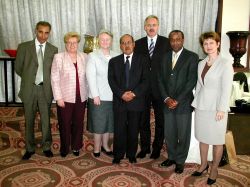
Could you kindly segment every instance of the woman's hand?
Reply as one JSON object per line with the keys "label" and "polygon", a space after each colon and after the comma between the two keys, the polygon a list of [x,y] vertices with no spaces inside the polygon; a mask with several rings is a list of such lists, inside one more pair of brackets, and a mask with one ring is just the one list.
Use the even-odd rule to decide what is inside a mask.
{"label": "woman's hand", "polygon": [[225,112],[221,111],[217,111],[216,116],[216,121],[220,121],[221,120],[224,118]]}
{"label": "woman's hand", "polygon": [[94,102],[94,104],[98,106],[99,105],[101,104],[100,99],[100,97],[98,96],[93,98]]}
{"label": "woman's hand", "polygon": [[65,103],[64,103],[63,99],[59,99],[58,101],[57,99],[57,105],[60,107],[64,108],[65,107]]}

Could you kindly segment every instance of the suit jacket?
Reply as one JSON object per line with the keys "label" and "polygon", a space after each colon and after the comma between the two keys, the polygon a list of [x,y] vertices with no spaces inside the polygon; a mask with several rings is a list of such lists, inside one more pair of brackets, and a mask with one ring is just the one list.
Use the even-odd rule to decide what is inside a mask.
{"label": "suit jacket", "polygon": [[204,84],[203,84],[201,76],[201,74],[204,68],[207,61],[208,61],[208,57],[203,60],[199,63],[198,70],[198,80],[196,85],[196,89],[194,101],[192,102],[192,106],[200,110],[213,111],[222,111],[226,112],[229,111],[229,101],[232,87],[233,79],[233,75],[234,73],[232,65],[227,59],[223,59],[220,54],[219,56],[215,61],[206,74],[204,78]]}
{"label": "suit jacket", "polygon": [[[33,41],[30,41],[19,44],[17,51],[17,54],[15,64],[15,70],[17,74],[21,77],[21,84],[19,94],[20,99],[25,103],[30,101],[31,96],[36,77],[36,73],[38,68],[38,62],[35,44],[35,40],[31,40]],[[58,48],[54,46],[48,42],[46,42],[46,45],[44,53],[43,70],[43,87],[47,102],[51,103],[52,99],[51,78],[51,67],[54,55],[58,52]]]}
{"label": "suit jacket", "polygon": [[147,37],[144,37],[140,39],[135,42],[135,52],[141,54],[145,55],[148,60],[150,64],[150,91],[153,95],[153,97],[158,99],[160,98],[160,94],[159,87],[157,83],[157,76],[158,72],[159,72],[162,55],[166,53],[171,50],[171,45],[170,47],[169,39],[165,37],[158,35],[157,39],[153,53],[152,58],[150,58],[149,53],[148,46]]}
{"label": "suit jacket", "polygon": [[[108,82],[108,71],[109,59],[106,58],[101,50],[101,49],[93,52],[89,54],[89,59],[87,63],[86,74],[89,87],[89,98],[93,98],[99,96],[100,100],[107,101],[112,101],[113,99],[113,94]],[[118,55],[119,54],[113,51],[110,51],[110,57],[114,57]]]}
{"label": "suit jacket", "polygon": [[[109,84],[113,93],[113,100],[114,110],[123,111],[127,110],[130,111],[143,111],[145,108],[145,96],[148,89],[148,75],[149,69],[147,60],[144,56],[134,53],[133,53],[130,70],[130,75],[129,86],[130,87],[126,88],[124,56],[124,53],[118,56],[111,59],[109,63],[108,78]],[[128,102],[123,101],[121,98],[125,91],[129,91],[129,90],[134,92],[136,96],[132,101]]]}
{"label": "suit jacket", "polygon": [[[53,91],[54,99],[56,100],[63,99],[63,101],[71,103],[75,103],[76,99],[76,70],[74,65],[68,53],[66,52],[62,52],[55,55],[54,58],[51,70],[51,82]],[[86,69],[87,56],[85,53],[81,52],[77,52],[77,66],[79,83],[81,100],[83,102],[87,99],[88,89],[87,90]]]}
{"label": "suit jacket", "polygon": [[[198,55],[184,48],[180,55],[173,70],[172,68],[172,51],[169,52],[162,57],[162,67],[158,78],[161,96],[164,101],[168,96],[180,102],[175,110],[177,113],[186,113],[192,111],[191,103],[193,99],[193,95],[192,91],[195,86],[197,79],[197,73],[198,59],[199,61]],[[165,111],[169,112],[174,110],[164,107]]]}

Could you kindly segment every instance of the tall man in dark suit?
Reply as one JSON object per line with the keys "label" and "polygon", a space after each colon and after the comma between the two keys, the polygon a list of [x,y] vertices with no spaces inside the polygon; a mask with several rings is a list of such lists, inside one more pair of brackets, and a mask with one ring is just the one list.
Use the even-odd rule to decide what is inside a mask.
{"label": "tall man in dark suit", "polygon": [[142,113],[145,108],[146,103],[145,96],[146,92],[148,88],[148,73],[149,69],[147,59],[142,55],[137,54],[132,51],[134,51],[135,43],[133,38],[131,35],[125,34],[120,39],[120,47],[123,52],[124,53],[120,55],[111,59],[109,63],[108,76],[108,81],[113,93],[114,126],[114,130],[113,151],[114,155],[113,164],[119,164],[121,159],[123,159],[124,155],[128,158],[130,163],[136,163],[136,159],[135,156],[137,151],[138,145],[138,141],[139,125]]}
{"label": "tall man in dark suit", "polygon": [[150,153],[151,134],[150,127],[150,117],[151,103],[154,110],[155,120],[155,134],[154,141],[152,146],[153,150],[150,158],[156,159],[159,158],[161,149],[163,144],[164,136],[164,129],[163,104],[160,96],[159,87],[157,81],[157,73],[158,73],[162,55],[171,50],[168,38],[158,35],[159,23],[158,17],[153,15],[149,15],[145,20],[144,25],[144,29],[148,35],[136,41],[135,52],[145,55],[149,59],[150,63],[150,86],[147,97],[147,106],[145,111],[143,115],[142,122],[140,125],[140,129],[141,151],[136,157],[143,158],[147,155],[146,154]]}
{"label": "tall man in dark suit", "polygon": [[177,173],[182,173],[184,169],[184,164],[187,157],[190,143],[191,127],[191,116],[192,110],[191,103],[193,99],[193,95],[192,90],[194,89],[197,79],[198,55],[184,48],[183,47],[184,39],[184,35],[182,31],[178,30],[170,31],[169,37],[172,50],[173,51],[169,52],[162,57],[162,64],[158,79],[159,81],[160,92],[164,102],[164,117],[165,121],[164,130],[165,138],[167,146],[168,159],[161,163],[161,166],[167,167],[176,164],[175,171]]}
{"label": "tall man in dark suit", "polygon": [[41,118],[42,140],[42,146],[43,152],[46,157],[52,157],[53,155],[50,148],[52,141],[51,131],[50,126],[50,110],[52,99],[52,95],[51,82],[50,78],[52,61],[54,56],[58,51],[58,49],[47,41],[51,30],[51,25],[47,22],[41,21],[37,23],[35,32],[37,37],[34,40],[22,43],[18,46],[16,59],[15,66],[15,70],[17,74],[21,77],[21,85],[20,89],[19,96],[22,101],[24,105],[25,119],[25,131],[26,151],[23,157],[24,160],[28,160],[35,152],[34,124],[36,113],[38,107],[40,114]]}

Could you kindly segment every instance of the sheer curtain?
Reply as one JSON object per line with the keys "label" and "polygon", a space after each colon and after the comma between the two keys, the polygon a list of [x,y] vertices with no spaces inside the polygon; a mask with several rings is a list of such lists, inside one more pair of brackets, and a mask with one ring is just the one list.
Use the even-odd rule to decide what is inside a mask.
{"label": "sheer curtain", "polygon": [[[151,14],[158,16],[160,23],[160,28],[159,35],[168,36],[169,32],[174,29],[179,29],[183,31],[185,35],[185,47],[197,53],[202,58],[203,54],[198,41],[199,35],[205,31],[214,30],[217,16],[218,6],[218,0],[136,0],[138,1],[130,0],[0,0],[0,49],[11,48],[16,49],[19,43],[30,40],[34,38],[34,28],[36,23],[41,20],[45,20],[51,23],[52,27],[52,31],[49,41],[58,47],[61,52],[64,48],[63,37],[66,32],[71,31],[76,31],[80,33],[82,37],[80,48],[82,50],[84,39],[84,34],[88,34],[95,35],[103,28],[109,29],[114,35],[113,49],[119,52],[119,39],[122,34],[128,33],[133,35],[136,40],[145,36],[144,25],[144,18]],[[0,82],[1,80],[0,97],[0,101],[4,101],[3,66],[1,62]],[[20,80],[16,77],[16,93],[19,89],[19,84]],[[11,95],[9,100],[12,100]]]}

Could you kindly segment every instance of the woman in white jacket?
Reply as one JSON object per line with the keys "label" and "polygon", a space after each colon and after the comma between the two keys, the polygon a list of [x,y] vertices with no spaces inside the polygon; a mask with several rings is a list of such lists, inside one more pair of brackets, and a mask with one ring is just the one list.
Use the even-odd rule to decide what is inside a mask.
{"label": "woman in white jacket", "polygon": [[218,167],[223,151],[223,145],[225,142],[225,137],[229,107],[229,102],[233,79],[233,71],[232,64],[221,56],[219,53],[220,39],[219,35],[215,32],[205,32],[200,37],[200,43],[204,51],[208,56],[198,64],[198,77],[195,96],[192,106],[195,108],[195,137],[200,143],[200,148],[201,164],[198,170],[193,173],[192,176],[200,176],[204,171],[208,170],[209,164],[208,166],[207,158],[209,145],[213,145],[213,160],[209,177],[206,183],[210,185],[216,182],[216,180],[218,173]]}
{"label": "woman in white jacket", "polygon": [[88,130],[94,134],[94,156],[99,158],[101,150],[108,155],[112,155],[112,152],[108,144],[110,133],[113,133],[113,109],[112,104],[113,98],[113,94],[109,85],[108,80],[108,68],[109,60],[117,54],[111,50],[113,34],[106,30],[101,30],[98,36],[99,46],[101,48],[91,53],[90,53],[86,71],[87,79],[89,87],[88,112]]}

